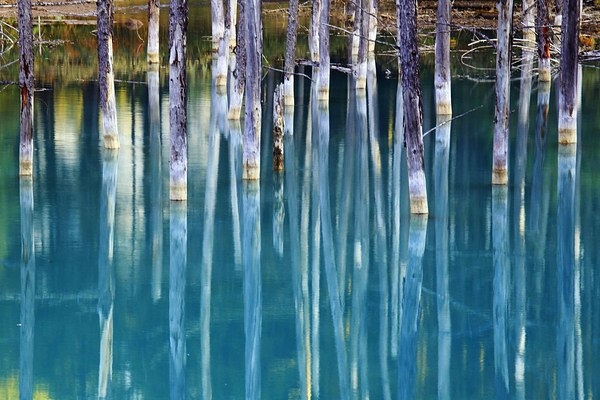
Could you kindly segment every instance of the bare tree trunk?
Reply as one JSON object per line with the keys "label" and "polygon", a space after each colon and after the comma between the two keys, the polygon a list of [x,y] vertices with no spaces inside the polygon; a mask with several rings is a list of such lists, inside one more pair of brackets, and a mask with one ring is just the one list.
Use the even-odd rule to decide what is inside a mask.
{"label": "bare tree trunk", "polygon": [[424,153],[422,133],[422,108],[419,75],[419,53],[417,41],[417,17],[416,0],[397,0],[399,43],[402,43],[399,56],[404,108],[404,138],[407,151],[407,162],[409,185],[410,209],[413,214],[428,214],[426,180],[424,170]]}
{"label": "bare tree trunk", "polygon": [[114,7],[113,0],[98,0],[97,5],[97,26],[98,48],[99,74],[100,98],[100,106],[102,114],[102,120],[104,144],[106,148],[120,148],[117,123],[116,102],[114,84],[113,54],[112,37],[114,14]]}
{"label": "bare tree trunk", "polygon": [[242,178],[246,180],[258,180],[260,176],[260,148],[261,126],[261,105],[260,101],[261,83],[262,32],[261,11],[261,3],[257,0],[243,0],[242,2],[245,14],[245,35],[248,41],[246,48],[246,87],[247,91],[246,96],[245,114],[243,142],[243,170]]}
{"label": "bare tree trunk", "polygon": [[159,28],[160,6],[160,0],[148,0],[148,33],[147,56],[147,62],[150,64],[155,64],[159,63]]}
{"label": "bare tree trunk", "polygon": [[319,25],[319,66],[317,82],[317,97],[320,102],[326,102],[328,105],[329,98],[330,76],[330,65],[329,42],[329,22],[330,0],[321,0],[322,4]]}
{"label": "bare tree trunk", "polygon": [[227,0],[227,5],[225,15],[225,34],[229,39],[229,49],[231,53],[235,49],[237,36],[236,35],[237,11],[237,0]]}
{"label": "bare tree trunk", "polygon": [[378,0],[368,0],[368,53],[374,53],[377,35],[378,27]]}
{"label": "bare tree trunk", "polygon": [[294,106],[294,80],[295,58],[298,23],[298,12],[299,4],[298,0],[290,0],[289,4],[288,25],[286,40],[286,50],[284,64],[283,96],[283,104],[286,106]]}
{"label": "bare tree trunk", "polygon": [[18,41],[20,53],[19,57],[20,61],[19,84],[20,90],[20,134],[19,157],[19,176],[32,176],[33,172],[33,110],[34,88],[34,67],[32,23],[31,0],[18,0],[18,26],[19,36]]}
{"label": "bare tree trunk", "polygon": [[531,47],[535,40],[536,29],[535,20],[536,2],[540,0],[522,0],[522,15],[523,37],[525,41],[525,45]]}
{"label": "bare tree trunk", "polygon": [[580,0],[565,0],[564,5],[562,27],[561,56],[561,69],[559,95],[559,100],[558,139],[560,144],[568,144],[577,142],[577,111],[578,49],[578,43],[580,23]]}
{"label": "bare tree trunk", "polygon": [[358,24],[358,53],[355,67],[356,87],[357,90],[366,90],[367,70],[367,56],[368,48],[367,37],[369,29],[369,22],[370,18],[367,13],[367,0],[360,0],[357,9],[357,13],[355,19],[355,24]]}
{"label": "bare tree trunk", "polygon": [[219,42],[223,39],[224,35],[225,27],[225,20],[224,11],[223,0],[211,0],[211,15],[212,37],[212,49],[213,53],[217,52],[219,48]]}
{"label": "bare tree trunk", "polygon": [[498,11],[498,15],[496,65],[496,95],[494,133],[493,156],[492,184],[497,185],[504,185],[508,183],[508,133],[509,127],[510,89],[510,72],[511,56],[513,0],[497,0],[496,5]]}
{"label": "bare tree trunk", "polygon": [[169,45],[170,49],[169,64],[170,141],[170,199],[182,201],[187,200],[187,116],[186,109],[187,89],[186,66],[186,49],[188,4],[186,0],[172,0],[170,4],[170,16]]}
{"label": "bare tree trunk", "polygon": [[312,62],[315,63],[319,62],[320,58],[319,43],[320,45],[320,26],[321,16],[323,12],[322,9],[322,2],[328,0],[312,0],[312,10],[311,23],[309,31],[308,42],[311,59]]}
{"label": "bare tree trunk", "polygon": [[235,51],[231,56],[230,61],[230,68],[232,79],[230,87],[230,101],[228,115],[228,120],[240,120],[241,112],[245,87],[246,73],[246,39],[245,35],[246,17],[246,8],[243,1],[240,4],[239,24],[237,32],[237,37]]}
{"label": "bare tree trunk", "polygon": [[538,68],[539,72],[538,79],[541,82],[551,82],[550,49],[550,32],[549,9],[548,0],[537,0],[537,19],[536,23],[537,43],[539,61]]}
{"label": "bare tree trunk", "polygon": [[451,4],[451,0],[439,0],[438,3],[436,28],[435,49],[435,78],[434,76],[436,103],[436,114],[441,115],[452,115],[451,91],[450,42]]}

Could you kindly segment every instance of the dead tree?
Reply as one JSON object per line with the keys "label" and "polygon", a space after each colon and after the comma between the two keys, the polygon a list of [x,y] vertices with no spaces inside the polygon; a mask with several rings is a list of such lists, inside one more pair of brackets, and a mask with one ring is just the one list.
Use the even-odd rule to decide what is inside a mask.
{"label": "dead tree", "polygon": [[245,87],[246,71],[246,42],[245,31],[246,9],[243,2],[240,2],[239,26],[238,26],[235,51],[231,54],[230,63],[231,78],[230,91],[230,101],[228,115],[228,120],[240,120],[241,112]]}
{"label": "dead tree", "polygon": [[220,41],[224,38],[225,24],[225,18],[224,13],[223,0],[211,0],[211,15],[212,37],[212,49],[213,53],[218,51]]}
{"label": "dead tree", "polygon": [[410,209],[413,214],[428,214],[426,180],[424,170],[424,152],[422,132],[422,108],[419,75],[419,53],[417,39],[417,15],[416,0],[396,0],[398,15],[398,26],[399,38],[398,42],[402,44],[399,54],[399,59],[404,109],[404,138],[407,151],[407,161],[409,185]]}
{"label": "dead tree", "polygon": [[19,78],[20,96],[20,134],[19,157],[19,176],[31,176],[33,172],[33,110],[34,88],[34,67],[33,42],[31,0],[18,0],[18,26],[19,36],[18,40],[20,55],[19,54],[20,66]]}
{"label": "dead tree", "polygon": [[186,67],[186,49],[188,14],[188,5],[187,0],[172,0],[170,4],[169,47],[169,79],[170,155],[170,199],[182,201],[187,200],[187,119],[186,108],[187,90]]}
{"label": "dead tree", "polygon": [[97,0],[97,28],[99,79],[100,93],[100,105],[102,116],[102,120],[104,144],[106,148],[120,148],[117,123],[116,102],[114,84],[113,49],[112,37],[114,18],[114,5],[113,0]]}
{"label": "dead tree", "polygon": [[450,47],[451,0],[439,0],[438,3],[436,28],[435,45],[435,75],[434,79],[436,104],[436,115],[452,115],[451,92]]}
{"label": "dead tree", "polygon": [[562,27],[561,56],[559,98],[558,140],[560,144],[568,144],[577,142],[577,104],[578,64],[578,43],[580,24],[580,0],[564,0]]}
{"label": "dead tree", "polygon": [[284,64],[283,95],[283,101],[285,106],[294,106],[294,80],[295,58],[296,43],[297,39],[298,19],[298,14],[299,4],[298,0],[289,0],[288,27],[286,38],[286,48]]}
{"label": "dead tree", "polygon": [[509,128],[510,86],[511,43],[512,29],[513,0],[497,0],[496,5],[498,12],[497,41],[496,58],[496,95],[494,127],[493,156],[492,184],[497,185],[506,185],[508,182],[508,132]]}
{"label": "dead tree", "polygon": [[245,25],[244,29],[247,40],[246,45],[246,98],[243,143],[243,169],[242,178],[248,180],[258,180],[260,176],[260,148],[261,126],[261,105],[260,101],[261,85],[262,45],[262,36],[261,5],[259,0],[243,0],[242,2],[245,13]]}
{"label": "dead tree", "polygon": [[536,0],[522,0],[522,17],[523,37],[526,46],[531,46],[535,40],[536,28],[535,22]]}
{"label": "dead tree", "polygon": [[312,7],[311,22],[309,31],[308,42],[311,60],[314,63],[318,63],[320,59],[319,42],[320,44],[320,25],[322,10],[322,0],[312,0]]}
{"label": "dead tree", "polygon": [[370,18],[367,13],[366,6],[367,8],[367,0],[360,0],[356,9],[355,19],[354,21],[358,26],[357,30],[355,27],[355,32],[358,32],[358,36],[354,35],[354,42],[358,41],[358,46],[356,60],[352,59],[352,63],[356,62],[354,72],[356,79],[356,90],[366,90],[367,72],[367,58],[368,48],[367,37],[369,29],[369,22]]}
{"label": "dead tree", "polygon": [[279,172],[283,171],[284,167],[284,129],[285,129],[283,112],[284,106],[282,96],[283,98],[283,89],[282,91],[283,84],[281,84],[276,86],[273,100],[273,167],[274,171]]}
{"label": "dead tree", "polygon": [[551,78],[550,51],[550,32],[549,9],[548,0],[537,0],[536,34],[537,38],[538,60],[538,80],[541,82],[550,82]]}
{"label": "dead tree", "polygon": [[378,0],[368,0],[368,53],[374,53],[377,35],[378,27]]}
{"label": "dead tree", "polygon": [[150,64],[159,64],[159,28],[160,6],[160,0],[148,0],[148,32],[147,55],[147,62]]}
{"label": "dead tree", "polygon": [[329,102],[330,73],[329,34],[329,22],[330,0],[321,0],[321,9],[319,25],[319,66],[317,82],[317,97],[320,102]]}

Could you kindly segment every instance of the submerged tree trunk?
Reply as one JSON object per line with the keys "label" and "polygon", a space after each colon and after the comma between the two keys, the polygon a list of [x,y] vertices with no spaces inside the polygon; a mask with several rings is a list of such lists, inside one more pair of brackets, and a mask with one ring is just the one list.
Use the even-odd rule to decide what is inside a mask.
{"label": "submerged tree trunk", "polygon": [[424,170],[424,152],[422,132],[422,108],[419,75],[419,54],[417,40],[417,17],[416,0],[397,0],[399,43],[402,43],[399,56],[404,108],[404,137],[407,150],[407,161],[409,185],[410,209],[413,214],[428,214],[426,180]]}
{"label": "submerged tree trunk", "polygon": [[237,32],[237,37],[235,51],[231,56],[230,63],[231,76],[230,93],[230,101],[228,115],[228,120],[240,120],[241,112],[245,87],[246,73],[246,39],[245,35],[246,17],[246,8],[243,1],[240,5],[239,26]]}
{"label": "submerged tree trunk", "polygon": [[510,94],[509,90],[510,84],[511,44],[512,28],[513,0],[497,0],[496,4],[498,12],[497,42],[496,61],[496,94],[494,131],[492,184],[499,185],[504,185],[508,183],[508,141]]}
{"label": "submerged tree trunk", "polygon": [[536,30],[535,20],[536,2],[540,0],[522,0],[522,15],[523,37],[525,41],[525,45],[531,47],[535,40]]}
{"label": "submerged tree trunk", "polygon": [[98,0],[97,5],[97,26],[99,73],[100,99],[100,105],[102,117],[103,132],[104,144],[106,148],[119,148],[119,138],[118,134],[116,104],[114,84],[113,51],[112,37],[114,16],[114,7],[113,0]]}
{"label": "submerged tree trunk", "polygon": [[155,64],[159,63],[159,28],[160,6],[160,0],[148,0],[148,33],[147,56],[147,62],[150,64]]}
{"label": "submerged tree trunk", "polygon": [[357,90],[366,90],[367,70],[367,56],[368,48],[367,37],[369,29],[369,17],[366,10],[367,4],[367,0],[360,0],[358,4],[355,20],[355,24],[358,24],[358,29],[355,29],[355,32],[358,31],[358,50],[355,68],[356,86]]}
{"label": "submerged tree trunk", "polygon": [[286,50],[284,64],[283,96],[283,101],[285,106],[294,106],[294,80],[295,58],[298,23],[298,12],[299,4],[298,0],[289,0],[288,28],[286,38]]}
{"label": "submerged tree trunk", "polygon": [[564,5],[562,27],[561,56],[561,69],[559,95],[559,100],[558,139],[560,144],[577,143],[577,114],[578,44],[580,21],[580,0],[565,0]]}
{"label": "submerged tree trunk", "polygon": [[258,0],[243,0],[242,2],[245,14],[245,35],[247,39],[246,48],[246,98],[243,143],[243,173],[242,178],[248,180],[258,180],[260,176],[260,149],[261,127],[261,107],[260,98],[261,86],[262,36],[261,5]]}
{"label": "submerged tree trunk", "polygon": [[169,61],[169,78],[170,130],[170,199],[182,201],[187,200],[187,117],[186,108],[187,90],[186,67],[186,46],[188,5],[186,0],[172,0],[170,4],[170,18],[169,41],[170,52]]}
{"label": "submerged tree trunk", "polygon": [[368,53],[374,53],[375,47],[378,28],[378,0],[368,0]]}
{"label": "submerged tree trunk", "polygon": [[236,28],[237,18],[237,0],[227,0],[227,5],[225,15],[225,34],[229,39],[229,49],[231,53],[235,49],[237,41],[237,32]]}
{"label": "submerged tree trunk", "polygon": [[224,11],[223,0],[211,0],[211,15],[212,37],[212,49],[213,53],[218,51],[220,41],[224,38],[225,24],[225,20]]}
{"label": "submerged tree trunk", "polygon": [[452,115],[451,94],[450,52],[450,33],[451,11],[451,0],[438,0],[435,45],[435,79],[436,114],[441,115]]}
{"label": "submerged tree trunk", "polygon": [[550,28],[548,0],[537,0],[537,17],[536,24],[537,44],[539,61],[538,68],[539,72],[538,79],[541,82],[550,82],[551,78],[550,51]]}
{"label": "submerged tree trunk", "polygon": [[317,97],[320,102],[328,102],[329,100],[330,75],[330,65],[329,42],[329,18],[330,0],[321,0],[321,9],[319,25],[319,66],[317,84]]}
{"label": "submerged tree trunk", "polygon": [[279,172],[283,171],[284,167],[284,131],[283,102],[282,98],[283,96],[282,89],[283,85],[281,84],[276,86],[273,102],[273,167],[274,171]]}
{"label": "submerged tree trunk", "polygon": [[31,176],[33,172],[33,110],[34,88],[34,67],[33,42],[31,0],[18,0],[18,26],[19,36],[18,41],[20,53],[19,57],[20,61],[19,84],[20,90],[20,134],[19,157],[19,175],[24,176]]}

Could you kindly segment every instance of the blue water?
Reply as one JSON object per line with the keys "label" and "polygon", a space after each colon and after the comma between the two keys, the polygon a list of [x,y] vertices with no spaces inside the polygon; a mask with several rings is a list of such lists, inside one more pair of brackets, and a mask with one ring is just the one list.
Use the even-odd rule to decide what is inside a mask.
{"label": "blue water", "polygon": [[[551,89],[547,119],[538,106],[539,89],[534,76],[531,94],[520,99],[520,73],[514,73],[511,125],[510,182],[507,188],[491,186],[494,84],[461,64],[452,83],[454,116],[470,111],[425,135],[425,158],[430,214],[424,218],[409,216],[406,170],[397,104],[397,79],[385,79],[386,60],[379,64],[366,92],[356,95],[347,75],[333,71],[329,110],[324,110],[312,99],[310,81],[297,79],[294,118],[288,120],[283,174],[272,173],[270,94],[279,78],[271,72],[264,79],[261,182],[251,183],[241,181],[241,138],[239,128],[226,121],[225,97],[212,88],[210,74],[190,67],[188,113],[189,159],[187,203],[168,202],[168,81],[163,68],[157,85],[145,80],[116,83],[121,148],[116,153],[103,149],[98,131],[98,88],[94,82],[69,79],[43,82],[46,91],[36,92],[34,180],[18,179],[18,91],[13,85],[0,92],[0,286],[0,398],[80,399],[95,398],[193,399],[406,398],[591,398],[600,395],[598,346],[600,317],[597,241],[600,186],[596,173],[600,119],[595,102],[600,74],[595,66],[584,66],[578,146],[558,149],[554,81]],[[431,67],[421,70],[425,132],[436,126]],[[519,104],[530,107],[519,118]]]}

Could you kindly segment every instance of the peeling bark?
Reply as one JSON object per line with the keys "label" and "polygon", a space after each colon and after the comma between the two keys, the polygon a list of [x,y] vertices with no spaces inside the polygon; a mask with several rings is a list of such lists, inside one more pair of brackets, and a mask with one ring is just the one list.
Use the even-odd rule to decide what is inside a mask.
{"label": "peeling bark", "polygon": [[33,172],[33,125],[34,71],[33,40],[32,23],[31,0],[18,0],[18,26],[19,36],[18,40],[20,55],[19,54],[20,68],[19,76],[20,98],[20,133],[19,156],[19,176],[32,176]]}
{"label": "peeling bark", "polygon": [[186,46],[188,15],[188,7],[187,0],[172,0],[170,4],[170,17],[169,40],[170,53],[169,60],[169,99],[170,111],[169,115],[170,121],[170,200],[187,201],[187,115],[186,111],[187,89],[186,66]]}
{"label": "peeling bark", "polygon": [[97,27],[98,49],[99,75],[100,97],[100,105],[102,116],[103,136],[105,148],[120,148],[117,123],[116,102],[114,84],[113,51],[112,37],[114,18],[114,5],[113,0],[98,0],[97,5]]}
{"label": "peeling bark", "polygon": [[578,43],[580,24],[580,0],[565,0],[563,12],[561,50],[561,64],[560,77],[559,100],[558,140],[560,144],[569,144],[577,142],[577,95],[578,73]]}
{"label": "peeling bark", "polygon": [[410,208],[412,214],[428,214],[426,181],[424,170],[424,151],[422,133],[422,109],[419,74],[419,53],[417,41],[417,15],[416,0],[397,0],[399,43],[402,43],[399,54],[404,110],[404,138],[407,151],[407,162],[409,185]]}
{"label": "peeling bark", "polygon": [[148,0],[148,33],[147,56],[147,62],[150,64],[155,64],[159,63],[159,28],[160,6],[160,0]]}

